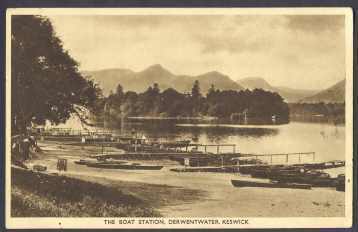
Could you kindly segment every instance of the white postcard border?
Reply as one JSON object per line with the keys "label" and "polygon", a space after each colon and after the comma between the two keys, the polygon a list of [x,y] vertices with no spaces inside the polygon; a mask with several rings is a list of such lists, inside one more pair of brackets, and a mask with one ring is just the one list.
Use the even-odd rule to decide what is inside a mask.
{"label": "white postcard border", "polygon": [[[6,91],[6,136],[5,141],[6,175],[5,210],[6,227],[10,229],[43,228],[145,228],[338,228],[347,228],[352,226],[353,180],[353,14],[351,8],[332,8],[317,7],[313,8],[26,8],[8,9],[6,16],[6,77],[5,81]],[[11,193],[10,187],[11,185],[11,157],[10,153],[11,149],[11,55],[11,15],[25,15],[27,14],[50,15],[165,15],[232,15],[236,14],[245,15],[339,15],[345,15],[346,41],[346,143],[346,179],[345,204],[345,217],[261,217],[249,218],[239,217],[239,219],[248,220],[249,224],[236,225],[227,225],[219,224],[215,225],[181,224],[168,224],[169,220],[178,218],[162,218],[168,223],[164,224],[140,224],[136,223],[133,225],[113,224],[105,224],[104,219],[113,219],[118,220],[122,218],[33,218],[11,217],[10,211]],[[189,219],[216,219],[221,220],[225,218],[206,218],[186,218]],[[137,220],[146,218],[126,218]],[[238,219],[236,218],[226,218],[228,219]]]}

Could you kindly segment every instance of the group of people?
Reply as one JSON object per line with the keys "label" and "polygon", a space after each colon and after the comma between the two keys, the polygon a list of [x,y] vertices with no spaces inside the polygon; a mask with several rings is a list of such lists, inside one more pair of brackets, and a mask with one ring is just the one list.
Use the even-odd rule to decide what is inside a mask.
{"label": "group of people", "polygon": [[12,136],[12,140],[11,145],[12,143],[11,151],[14,156],[22,161],[25,161],[30,159],[30,150],[37,151],[40,149],[37,145],[37,141],[34,135],[22,134],[22,135],[18,135]]}

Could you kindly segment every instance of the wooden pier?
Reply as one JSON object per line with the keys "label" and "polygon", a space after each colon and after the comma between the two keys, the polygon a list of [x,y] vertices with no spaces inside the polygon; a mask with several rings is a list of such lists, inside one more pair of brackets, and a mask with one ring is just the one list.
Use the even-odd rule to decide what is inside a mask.
{"label": "wooden pier", "polygon": [[243,157],[253,157],[256,159],[258,159],[264,157],[270,157],[270,162],[272,165],[273,161],[273,157],[278,156],[285,156],[286,158],[286,163],[288,163],[290,157],[294,156],[299,158],[298,159],[299,163],[301,163],[301,160],[302,156],[312,156],[312,160],[314,163],[315,159],[315,152],[298,152],[294,153],[282,153],[264,154],[247,154],[241,153],[240,156]]}

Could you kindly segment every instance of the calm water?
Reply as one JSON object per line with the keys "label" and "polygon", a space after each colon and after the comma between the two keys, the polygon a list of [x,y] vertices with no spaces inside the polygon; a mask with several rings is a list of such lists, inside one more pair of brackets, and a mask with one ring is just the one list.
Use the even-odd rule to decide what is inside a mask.
{"label": "calm water", "polygon": [[[126,124],[124,130],[128,132],[133,129],[149,138],[155,138],[161,140],[176,140],[191,139],[194,143],[210,144],[223,143],[236,144],[236,151],[244,153],[282,153],[305,152],[316,152],[316,161],[345,160],[345,127],[328,124],[293,122],[283,125],[254,126],[222,124],[182,124],[170,122],[150,121],[152,122],[134,123]],[[305,156],[300,159],[303,161],[312,161],[312,156]],[[274,158],[273,162],[282,162],[284,157]],[[298,157],[291,157],[289,162],[298,162]],[[219,150],[223,152],[232,151],[229,147]],[[211,147],[208,151],[216,152],[216,147]]]}

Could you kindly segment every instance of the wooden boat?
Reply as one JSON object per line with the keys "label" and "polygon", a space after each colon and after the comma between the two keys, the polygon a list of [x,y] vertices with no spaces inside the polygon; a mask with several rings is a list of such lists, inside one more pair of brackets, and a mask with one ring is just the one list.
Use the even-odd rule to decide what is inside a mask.
{"label": "wooden boat", "polygon": [[78,160],[74,161],[75,164],[82,165],[87,165],[89,163],[93,163],[98,161],[92,160],[85,160],[79,159],[81,160],[76,161]]}
{"label": "wooden boat", "polygon": [[231,180],[232,185],[236,187],[257,187],[276,188],[285,188],[304,189],[311,189],[311,185],[309,184],[290,183],[270,182],[255,181],[237,180]]}
{"label": "wooden boat", "polygon": [[345,165],[345,161],[335,160],[333,161],[331,161],[319,163],[314,163],[300,164],[296,164],[292,166],[300,166],[307,169],[329,169],[333,168],[344,167]]}
{"label": "wooden boat", "polygon": [[293,174],[289,174],[274,176],[270,177],[271,180],[280,182],[281,183],[292,183],[309,184],[316,187],[335,187],[337,184],[337,179],[335,178],[330,177],[329,174],[320,172],[305,172],[307,173]]}
{"label": "wooden boat", "polygon": [[252,177],[257,178],[269,178],[273,176],[289,174],[293,174],[300,173],[301,169],[302,168],[290,166],[276,166],[278,165],[270,167],[271,166],[262,166],[256,169],[249,171],[249,175],[250,173]]}
{"label": "wooden boat", "polygon": [[341,174],[337,176],[337,181],[336,190],[339,191],[343,191],[344,193],[345,189],[345,174]]}
{"label": "wooden boat", "polygon": [[75,164],[82,165],[92,164],[96,163],[105,164],[123,164],[128,162],[126,161],[111,161],[105,160],[101,161],[93,160],[85,160],[81,159],[78,161],[74,161]]}
{"label": "wooden boat", "polygon": [[135,163],[129,164],[125,164],[107,163],[103,163],[97,162],[99,163],[88,163],[87,166],[90,167],[108,169],[119,169],[138,170],[160,170],[164,167],[163,166],[153,165],[143,165]]}
{"label": "wooden boat", "polygon": [[222,167],[192,167],[176,168],[170,169],[170,171],[177,172],[215,172],[228,173],[232,173],[237,171],[237,167],[235,166],[226,166]]}
{"label": "wooden boat", "polygon": [[344,167],[345,165],[345,161],[328,161],[330,162],[314,163],[297,164],[289,165],[269,165],[261,164],[245,165],[239,166],[239,172],[243,174],[249,174],[256,178],[269,178],[273,176],[281,175],[286,174],[294,174],[302,172],[302,170],[305,172],[309,170],[320,170],[333,168]]}
{"label": "wooden boat", "polygon": [[158,144],[161,145],[162,145],[166,147],[184,147],[188,146],[191,142],[191,140],[179,140],[181,141],[166,142],[162,142]]}

